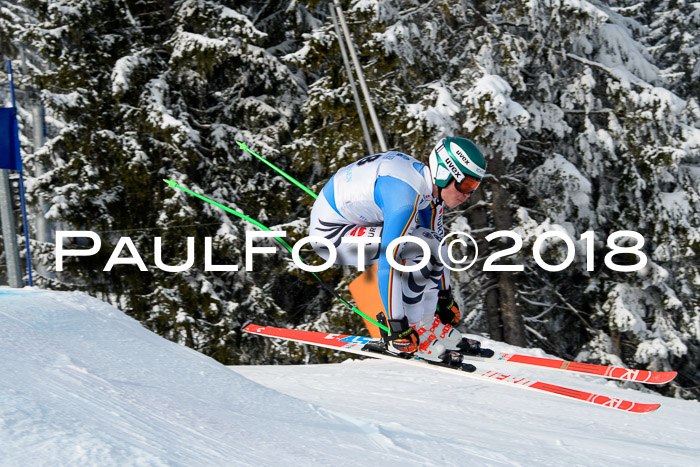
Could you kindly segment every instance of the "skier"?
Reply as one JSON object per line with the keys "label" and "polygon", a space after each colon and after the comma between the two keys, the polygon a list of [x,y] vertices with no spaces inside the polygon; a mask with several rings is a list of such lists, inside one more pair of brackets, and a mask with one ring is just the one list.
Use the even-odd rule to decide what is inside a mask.
{"label": "skier", "polygon": [[[387,316],[390,335],[382,331],[382,338],[397,351],[415,354],[423,358],[436,361],[448,350],[463,348],[462,336],[453,326],[459,322],[460,312],[453,298],[449,284],[449,269],[441,262],[447,257],[444,244],[439,256],[440,242],[444,237],[443,214],[445,206],[452,208],[466,201],[478,187],[485,173],[486,163],[481,151],[468,138],[442,138],[429,155],[429,167],[409,155],[392,151],[367,156],[339,170],[324,186],[312,209],[309,230],[309,237],[324,237],[332,242],[337,253],[336,264],[361,266],[378,263],[377,277],[383,305]],[[418,244],[407,241],[397,244],[387,253],[387,246],[401,236],[414,236],[426,242],[430,248],[430,262],[419,271],[401,272],[390,265],[388,255],[398,264],[409,266],[419,264],[424,253]],[[313,249],[327,261],[331,252],[322,242],[312,241]],[[470,345],[478,348],[478,342],[471,340]]]}

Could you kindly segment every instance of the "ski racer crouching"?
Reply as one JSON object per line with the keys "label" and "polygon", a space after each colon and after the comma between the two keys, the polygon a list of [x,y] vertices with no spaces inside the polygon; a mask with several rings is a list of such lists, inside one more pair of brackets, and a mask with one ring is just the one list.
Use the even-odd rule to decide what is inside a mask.
{"label": "ski racer crouching", "polygon": [[[460,312],[453,299],[449,283],[449,269],[445,267],[438,253],[440,242],[444,238],[443,215],[444,207],[454,208],[464,202],[478,187],[485,173],[486,163],[481,151],[468,138],[442,138],[429,155],[429,167],[410,156],[394,151],[370,155],[342,168],[326,183],[311,212],[309,236],[325,237],[334,244],[337,254],[336,264],[357,266],[364,253],[364,265],[378,263],[377,277],[383,305],[387,315],[390,335],[382,331],[383,340],[396,351],[410,353],[428,360],[438,361],[446,350],[478,350],[478,342],[465,340],[453,326],[459,322]],[[398,264],[413,265],[420,263],[424,251],[415,243],[403,242],[387,253],[387,246],[398,237],[410,235],[424,240],[430,247],[431,258],[426,267],[414,272],[400,272],[389,264],[387,254]],[[314,249],[324,259],[329,259],[329,249],[319,242],[311,242]],[[346,242],[348,236],[381,242],[362,245]],[[442,258],[448,258],[443,244]]]}

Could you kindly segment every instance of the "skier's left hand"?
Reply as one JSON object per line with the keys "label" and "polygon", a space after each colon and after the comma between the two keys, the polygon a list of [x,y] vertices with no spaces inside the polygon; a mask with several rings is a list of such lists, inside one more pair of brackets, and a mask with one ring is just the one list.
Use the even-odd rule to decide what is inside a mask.
{"label": "skier's left hand", "polygon": [[460,311],[451,293],[451,287],[446,290],[440,290],[438,293],[438,298],[436,314],[443,324],[447,324],[454,325],[458,324],[461,316]]}

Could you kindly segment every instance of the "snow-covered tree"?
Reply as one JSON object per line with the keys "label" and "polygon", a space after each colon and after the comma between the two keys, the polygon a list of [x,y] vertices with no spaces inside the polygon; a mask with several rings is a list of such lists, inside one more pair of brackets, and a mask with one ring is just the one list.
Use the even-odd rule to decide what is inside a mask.
{"label": "snow-covered tree", "polygon": [[[498,48],[493,43],[482,50],[482,60],[509,84],[491,87],[490,97],[474,108],[502,109],[502,137],[491,138],[507,158],[525,189],[519,195],[522,207],[517,209],[514,226],[526,242],[518,261],[527,267],[519,281],[520,307],[531,338],[556,348],[560,354],[578,353],[578,357],[660,369],[677,368],[697,351],[688,351],[697,337],[698,306],[692,287],[698,275],[696,263],[698,213],[697,176],[698,139],[696,106],[663,87],[665,81],[640,38],[647,28],[603,5],[581,2],[541,2],[532,2],[522,14],[516,8],[487,12],[483,16],[501,31]],[[531,252],[535,239],[550,229],[566,233],[577,243],[575,262],[566,271],[547,273],[533,262]],[[615,272],[601,263],[611,247],[606,238],[620,230],[640,232],[647,245],[639,250],[650,258],[648,266],[638,272]],[[585,271],[586,243],[581,237],[587,231],[595,231],[595,271]],[[563,261],[563,243],[547,242],[542,252],[551,264]],[[509,96],[528,112],[524,126],[508,125],[507,115],[523,115],[508,99]],[[632,248],[612,257],[613,262],[623,265],[640,261]],[[483,133],[484,120],[466,124]],[[482,95],[477,86],[467,93]],[[493,58],[498,49],[508,51]],[[634,246],[635,241],[628,237],[627,245]]]}
{"label": "snow-covered tree", "polygon": [[[448,214],[448,228],[469,233],[479,241],[480,259],[470,271],[452,274],[464,316],[462,328],[520,345],[537,345],[563,357],[682,371],[673,393],[688,396],[699,379],[700,302],[698,298],[700,239],[700,106],[698,102],[698,4],[680,1],[585,0],[481,1],[453,0],[345,0],[343,7],[388,146],[425,160],[438,138],[453,134],[473,139],[488,156],[488,175],[468,206]],[[51,141],[27,164],[43,163],[49,172],[27,185],[51,201],[50,217],[72,229],[101,231],[105,245],[99,256],[69,260],[69,270],[49,284],[54,287],[80,287],[117,304],[159,333],[229,362],[303,358],[302,350],[241,337],[237,327],[248,317],[271,323],[360,333],[363,322],[291,264],[287,252],[256,258],[256,273],[204,272],[204,237],[214,237],[214,264],[244,264],[244,222],[163,183],[168,178],[289,233],[291,242],[304,234],[312,200],[237,146],[241,140],[316,191],[340,167],[366,154],[363,135],[330,15],[333,2],[180,0],[166,3],[92,0],[30,1],[5,3],[0,13],[2,53],[16,53],[20,42],[51,64],[31,71],[47,108]],[[150,270],[142,273],[135,265],[116,265],[111,273],[101,272],[119,236],[131,236]],[[165,264],[185,262],[187,236],[195,237],[196,263],[187,273],[164,273],[153,267],[153,236],[162,236]],[[490,256],[514,244],[508,238],[485,240],[494,231],[511,231],[524,240],[521,248],[494,263],[522,267],[522,271],[483,270]],[[357,272],[337,267],[321,275],[342,293]],[[614,231],[639,232],[645,243],[636,249],[633,233],[607,243]],[[638,265],[642,254],[649,260],[640,271],[622,272],[609,267]],[[574,258],[563,271],[548,271],[541,264],[561,264],[572,253]],[[573,248],[555,237],[537,243],[547,231],[571,238]],[[28,12],[37,20],[15,23],[12,18]],[[536,243],[542,255],[539,264],[532,253]],[[320,351],[316,360],[333,359]]]}
{"label": "snow-covered tree", "polygon": [[[682,96],[685,86],[666,87],[667,77],[653,53],[673,64],[675,59],[650,46],[650,27],[626,13],[625,6],[573,1],[498,2],[400,2],[363,0],[344,4],[368,82],[390,146],[422,158],[440,136],[456,134],[474,139],[489,156],[489,176],[469,207],[451,217],[453,229],[472,233],[480,242],[482,259],[472,271],[453,275],[460,287],[467,327],[516,344],[535,343],[563,356],[660,369],[690,365],[696,359],[698,310],[696,293],[697,201],[698,114],[696,100]],[[287,60],[302,67],[313,82],[303,109],[305,118],[294,144],[301,164],[307,164],[317,189],[339,167],[364,154],[360,129],[330,20],[306,38],[306,46]],[[606,238],[618,230],[638,231],[647,241],[641,251],[650,259],[647,267],[638,272],[614,272],[603,263],[610,250]],[[551,230],[574,240],[574,262],[563,271],[548,272],[535,262],[532,250],[537,238]],[[524,240],[522,249],[496,264],[523,265],[523,272],[480,271],[487,256],[510,245],[483,241],[495,230],[512,230]],[[555,265],[566,259],[567,245],[555,239],[540,244],[542,260]],[[632,249],[611,257],[614,264],[633,264],[638,260]],[[692,47],[677,45],[668,50],[683,50],[690,57]],[[589,244],[595,270],[587,271]],[[633,247],[634,239],[627,237],[619,241]]]}
{"label": "snow-covered tree", "polygon": [[[295,2],[269,2],[265,6],[231,5],[226,2],[188,0],[169,2],[93,1],[27,1],[41,21],[28,29],[24,38],[53,63],[51,68],[35,77],[50,115],[66,124],[52,135],[43,153],[44,166],[53,168],[40,180],[41,191],[51,200],[50,216],[70,229],[100,231],[104,246],[98,255],[67,260],[68,272],[57,276],[67,287],[76,285],[113,302],[161,334],[230,363],[267,358],[257,341],[241,339],[238,328],[248,317],[294,325],[294,315],[284,311],[295,294],[284,293],[296,279],[284,274],[284,254],[258,259],[254,274],[243,271],[246,223],[209,204],[164,184],[166,178],[273,226],[294,220],[293,204],[284,181],[257,164],[253,157],[239,149],[235,141],[244,141],[253,149],[286,165],[278,150],[289,134],[303,91],[286,66],[278,60],[279,50],[294,46],[295,29],[305,28]],[[120,237],[131,237],[149,270],[143,273],[136,265],[115,265],[111,272],[101,272]],[[181,273],[164,272],[154,266],[154,236],[162,239],[161,258],[166,265],[182,264],[188,259],[187,237],[194,237],[194,266]],[[206,272],[204,266],[204,237],[213,237],[214,264],[239,264],[240,272]],[[279,24],[291,26],[291,38]],[[274,25],[270,34],[264,30],[269,23]]]}

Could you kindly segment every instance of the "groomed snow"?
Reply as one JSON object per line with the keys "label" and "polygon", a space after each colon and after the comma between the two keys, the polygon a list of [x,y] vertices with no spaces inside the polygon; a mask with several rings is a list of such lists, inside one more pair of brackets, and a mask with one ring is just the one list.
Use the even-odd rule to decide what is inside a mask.
{"label": "groomed snow", "polygon": [[[583,376],[516,368],[511,371],[550,382],[643,402],[661,402],[662,408],[648,415],[636,415],[383,361],[349,361],[335,365],[226,367],[205,356],[157,336],[116,309],[96,299],[77,293],[0,288],[0,466],[159,465],[189,466],[260,465],[650,465],[697,466],[700,455],[700,403],[666,398]],[[493,349],[542,355],[540,351],[519,349],[486,341]]]}

